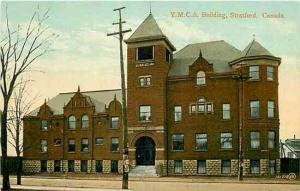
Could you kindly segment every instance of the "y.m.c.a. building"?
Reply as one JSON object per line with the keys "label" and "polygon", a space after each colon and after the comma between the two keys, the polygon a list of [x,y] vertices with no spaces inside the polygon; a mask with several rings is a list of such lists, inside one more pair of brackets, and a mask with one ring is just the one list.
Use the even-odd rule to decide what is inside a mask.
{"label": "y.m.c.a. building", "polygon": [[[147,166],[164,175],[237,175],[239,158],[243,157],[244,175],[268,175],[276,174],[280,168],[279,150],[278,69],[281,59],[273,55],[256,40],[252,40],[242,52],[225,41],[217,41],[189,44],[178,51],[157,24],[151,13],[139,26],[131,36],[125,41],[127,45],[127,97],[129,153],[130,165],[132,170]],[[71,93],[61,93],[41,106],[24,118],[24,172],[70,173],[74,172],[99,173],[122,173],[123,130],[122,117],[121,90],[88,91],[84,92],[79,90]],[[241,145],[241,155],[239,150]]]}

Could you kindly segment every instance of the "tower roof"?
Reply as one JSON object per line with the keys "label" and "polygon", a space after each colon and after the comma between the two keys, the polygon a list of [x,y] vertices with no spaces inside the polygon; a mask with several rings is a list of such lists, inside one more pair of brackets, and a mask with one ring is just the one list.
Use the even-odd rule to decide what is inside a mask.
{"label": "tower roof", "polygon": [[273,55],[265,48],[258,42],[254,40],[247,45],[247,46],[242,52],[240,56],[241,57],[259,56],[263,55],[268,56],[275,56]]}
{"label": "tower roof", "polygon": [[174,50],[176,50],[176,49],[172,43],[170,42],[166,36],[162,31],[158,25],[152,14],[149,14],[146,19],[142,22],[130,37],[126,40],[125,41],[126,43],[137,42],[147,41],[154,40],[160,40],[162,39],[166,41],[170,47],[171,48]]}

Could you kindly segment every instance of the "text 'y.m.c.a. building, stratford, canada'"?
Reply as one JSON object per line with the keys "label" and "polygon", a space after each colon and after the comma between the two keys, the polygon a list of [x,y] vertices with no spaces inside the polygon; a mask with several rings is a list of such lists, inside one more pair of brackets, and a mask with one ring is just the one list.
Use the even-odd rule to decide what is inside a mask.
{"label": "text 'y.m.c.a. building, stratford, canada'", "polygon": [[[128,139],[130,166],[132,171],[144,166],[155,169],[159,175],[237,175],[239,157],[243,158],[244,175],[275,175],[279,170],[280,165],[279,154],[278,72],[281,59],[273,55],[256,40],[252,40],[242,52],[225,41],[216,41],[190,44],[178,51],[161,30],[151,13],[127,40],[127,92],[128,130]],[[24,157],[23,164],[24,172],[31,173],[47,172],[52,173],[71,173],[75,172],[94,173],[122,173],[123,136],[122,117],[121,90],[81,91],[79,87],[76,92],[66,93],[61,93],[43,104],[24,118]],[[239,139],[241,135],[242,154],[239,156]]]}

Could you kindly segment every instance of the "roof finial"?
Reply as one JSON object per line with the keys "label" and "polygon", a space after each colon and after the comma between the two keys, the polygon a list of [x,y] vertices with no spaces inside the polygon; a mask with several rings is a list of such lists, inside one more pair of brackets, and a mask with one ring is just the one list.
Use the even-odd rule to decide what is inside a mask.
{"label": "roof finial", "polygon": [[44,104],[45,106],[47,103],[46,99],[45,97]]}
{"label": "roof finial", "polygon": [[114,100],[116,100],[116,94],[114,94]]}
{"label": "roof finial", "polygon": [[255,41],[255,34],[253,34],[253,41]]}
{"label": "roof finial", "polygon": [[202,58],[202,52],[200,48],[199,53],[199,58]]}
{"label": "roof finial", "polygon": [[149,6],[150,10],[150,14],[152,14],[151,4],[151,0],[149,0],[149,2],[150,8]]}
{"label": "roof finial", "polygon": [[80,85],[78,85],[78,90],[76,91],[80,92]]}

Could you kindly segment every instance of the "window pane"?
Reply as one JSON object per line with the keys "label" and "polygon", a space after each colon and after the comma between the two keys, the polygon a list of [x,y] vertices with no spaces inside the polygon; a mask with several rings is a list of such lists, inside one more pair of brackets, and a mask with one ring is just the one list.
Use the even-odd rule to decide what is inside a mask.
{"label": "window pane", "polygon": [[274,68],[272,66],[268,66],[267,69],[267,80],[273,80],[274,78]]}
{"label": "window pane", "polygon": [[41,172],[47,172],[47,160],[41,160],[40,163],[41,167],[40,171],[41,169]]}
{"label": "window pane", "polygon": [[151,119],[151,106],[140,106],[140,121],[150,121]]}
{"label": "window pane", "polygon": [[153,46],[148,46],[146,47],[141,47],[137,48],[137,60],[147,60],[155,58],[153,56]]}
{"label": "window pane", "polygon": [[260,106],[259,101],[250,101],[250,112],[251,118],[258,118],[260,114],[259,113],[259,108]]}
{"label": "window pane", "polygon": [[222,160],[221,165],[221,173],[224,174],[230,174],[231,172],[231,161],[229,160]]}
{"label": "window pane", "polygon": [[101,160],[96,160],[96,172],[98,172],[102,173],[103,171],[103,161]]}
{"label": "window pane", "polygon": [[260,161],[258,160],[250,160],[250,170],[251,174],[259,174],[260,172]]}
{"label": "window pane", "polygon": [[260,147],[260,133],[258,132],[250,132],[250,143],[251,149],[259,149]]}
{"label": "window pane", "polygon": [[204,85],[205,83],[205,72],[203,71],[199,71],[197,74],[197,85]]}
{"label": "window pane", "polygon": [[268,117],[270,118],[274,118],[274,111],[275,113],[274,108],[275,102],[273,101],[268,101]]}
{"label": "window pane", "polygon": [[172,136],[173,148],[173,150],[184,150],[184,135],[182,134],[176,134]]}
{"label": "window pane", "polygon": [[87,160],[81,160],[81,164],[80,162],[81,166],[81,172],[87,172]]}
{"label": "window pane", "polygon": [[207,134],[196,134],[196,150],[199,151],[206,151],[207,149]]}
{"label": "window pane", "polygon": [[174,113],[175,117],[174,115],[175,121],[176,122],[181,121],[182,115],[181,106],[175,106],[174,109],[175,112]]}
{"label": "window pane", "polygon": [[41,123],[41,130],[47,130],[47,120],[42,120]]}
{"label": "window pane", "polygon": [[68,152],[75,152],[75,140],[73,139],[69,139],[68,142]]}
{"label": "window pane", "polygon": [[204,160],[198,160],[198,164],[197,173],[200,174],[206,174],[206,161]]}
{"label": "window pane", "polygon": [[44,152],[42,153],[47,152],[48,147],[47,144],[47,140],[41,140],[41,149],[40,147],[41,151],[42,152]]}
{"label": "window pane", "polygon": [[111,151],[119,151],[119,139],[117,138],[111,138]]}
{"label": "window pane", "polygon": [[112,117],[111,120],[111,128],[118,128],[119,122],[119,117]]}
{"label": "window pane", "polygon": [[61,144],[61,139],[59,138],[54,140],[54,145],[56,146],[60,146]]}
{"label": "window pane", "polygon": [[174,173],[178,174],[176,173],[182,173],[183,167],[182,169],[183,165],[182,167],[182,161],[180,160],[175,160],[174,163]]}
{"label": "window pane", "polygon": [[89,119],[87,115],[83,115],[81,119],[81,128],[86,129],[89,127]]}
{"label": "window pane", "polygon": [[74,172],[74,160],[68,160],[68,172]]}
{"label": "window pane", "polygon": [[249,68],[249,72],[250,80],[258,80],[259,78],[259,66],[250,66]]}
{"label": "window pane", "polygon": [[276,139],[275,132],[273,131],[269,131],[268,134],[268,148],[270,149],[274,149],[275,147]]}
{"label": "window pane", "polygon": [[71,129],[75,129],[76,127],[76,120],[75,116],[70,116],[68,119],[68,128]]}
{"label": "window pane", "polygon": [[103,138],[96,138],[95,140],[95,144],[98,145],[103,145]]}
{"label": "window pane", "polygon": [[60,172],[61,170],[61,161],[59,160],[55,160],[54,163],[54,172]]}
{"label": "window pane", "polygon": [[88,147],[89,147],[88,143],[88,139],[84,138],[85,139],[81,139],[81,152],[88,152]]}
{"label": "window pane", "polygon": [[111,163],[111,172],[113,173],[117,173],[118,171],[118,161],[116,160],[112,160]]}
{"label": "window pane", "polygon": [[224,149],[231,149],[232,147],[232,133],[221,133],[221,139],[220,137],[221,141],[220,139],[221,144],[221,148]]}
{"label": "window pane", "polygon": [[274,160],[270,160],[269,163],[269,169],[270,175],[275,175],[276,173],[276,161]]}
{"label": "window pane", "polygon": [[230,104],[223,104],[223,108],[222,106],[223,110],[223,119],[230,119]]}

